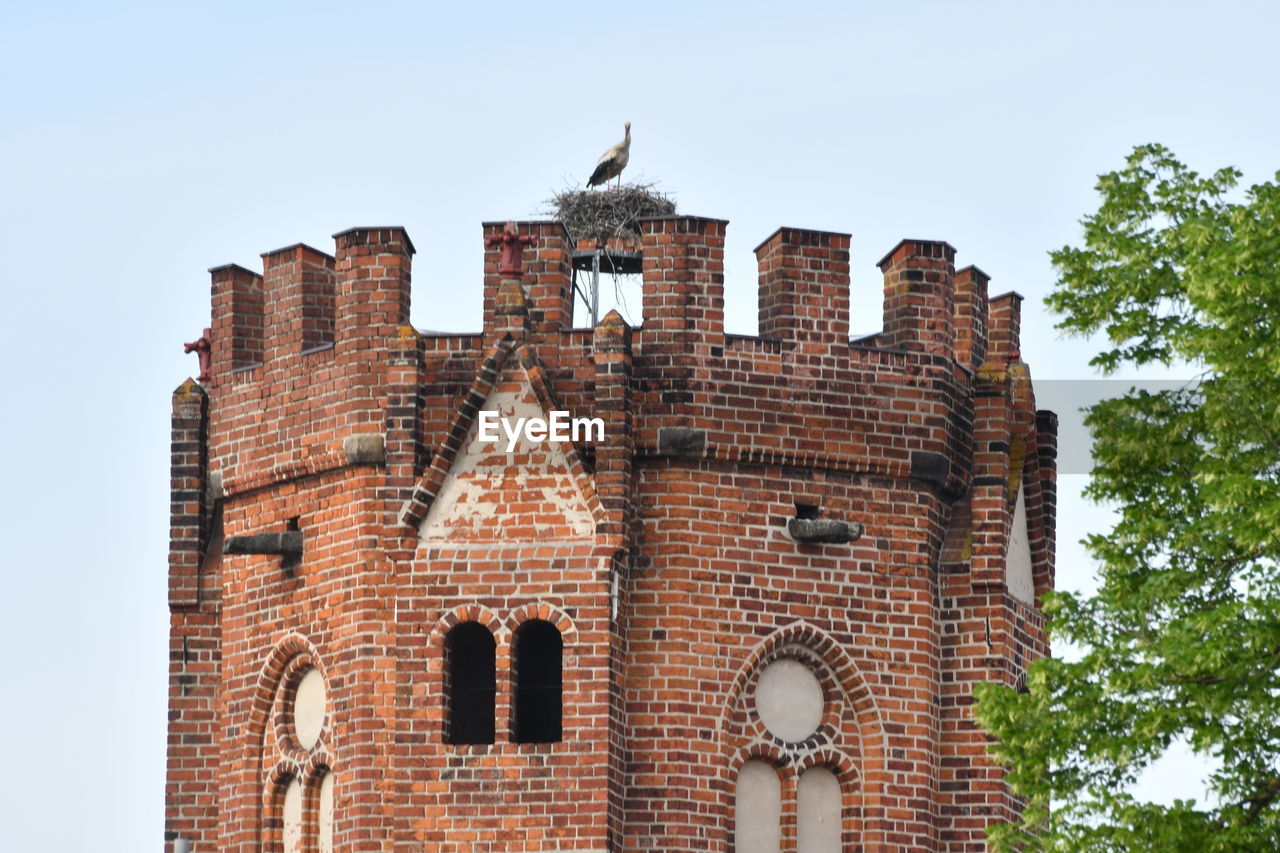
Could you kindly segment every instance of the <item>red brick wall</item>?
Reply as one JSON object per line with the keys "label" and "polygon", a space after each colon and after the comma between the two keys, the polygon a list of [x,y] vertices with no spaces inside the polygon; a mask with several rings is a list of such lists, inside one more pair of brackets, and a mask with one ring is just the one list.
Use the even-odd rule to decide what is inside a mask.
{"label": "red brick wall", "polygon": [[[953,273],[954,250],[946,244],[904,240],[885,260],[885,331],[870,345],[848,343],[849,236],[784,228],[760,246],[762,338],[723,332],[723,220],[676,216],[644,223],[644,326],[633,330],[614,313],[593,330],[569,330],[568,237],[557,223],[519,223],[532,238],[523,281],[500,279],[495,248],[486,257],[484,334],[422,336],[407,325],[412,244],[401,228],[353,229],[338,235],[335,257],[301,245],[264,254],[264,277],[233,266],[213,270],[213,378],[206,389],[185,383],[174,397],[170,749],[166,837],[193,839],[195,851],[278,848],[280,791],[289,778],[336,774],[335,850],[728,850],[732,844],[735,771],[752,757],[773,762],[782,781],[784,849],[795,845],[795,781],[807,766],[827,766],[840,779],[847,850],[980,850],[983,825],[1018,811],[969,716],[972,683],[992,679],[1015,685],[1028,663],[1047,651],[1040,612],[1008,595],[1002,569],[1017,488],[1024,484],[1038,593],[1052,587],[1054,419],[1037,411],[1017,345],[1017,299],[986,300],[986,276],[974,268]],[[533,617],[557,624],[564,640],[563,741],[551,744],[512,743],[512,640],[521,622]],[[496,743],[446,745],[444,634],[464,619],[487,625],[497,643]],[[780,655],[797,655],[818,670],[827,700],[820,731],[802,745],[778,742],[761,727],[749,695],[762,666]],[[474,440],[476,411],[498,401],[606,420],[606,441],[557,451],[483,449]],[[318,750],[302,755],[277,725],[293,675],[309,665],[323,673],[329,718]],[[866,528],[855,543],[800,544],[786,532],[798,503]],[[222,553],[228,538],[297,528],[304,535],[303,558]]]}

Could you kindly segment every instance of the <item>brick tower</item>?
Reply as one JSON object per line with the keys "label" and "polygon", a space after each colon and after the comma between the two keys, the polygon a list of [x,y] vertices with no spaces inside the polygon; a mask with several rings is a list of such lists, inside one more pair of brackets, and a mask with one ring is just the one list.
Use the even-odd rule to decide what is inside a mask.
{"label": "brick tower", "polygon": [[[759,336],[723,331],[723,220],[677,215],[643,222],[643,323],[633,329],[614,312],[593,328],[572,329],[571,238],[559,222],[486,223],[483,333],[423,335],[409,325],[411,242],[402,228],[355,228],[336,235],[336,256],[299,244],[264,254],[261,274],[233,265],[213,269],[207,376],[173,394],[170,670],[166,850],[207,851],[934,851],[984,850],[983,827],[1020,810],[970,713],[972,685],[985,680],[1017,685],[1029,662],[1048,652],[1038,597],[1053,586],[1056,417],[1037,411],[1019,348],[1019,295],[987,298],[988,276],[972,266],[956,272],[949,244],[907,239],[884,257],[884,323],[880,334],[849,341],[849,235],[783,227],[759,245]],[[548,419],[553,411],[598,420],[604,432],[561,441],[485,436],[483,417]]]}

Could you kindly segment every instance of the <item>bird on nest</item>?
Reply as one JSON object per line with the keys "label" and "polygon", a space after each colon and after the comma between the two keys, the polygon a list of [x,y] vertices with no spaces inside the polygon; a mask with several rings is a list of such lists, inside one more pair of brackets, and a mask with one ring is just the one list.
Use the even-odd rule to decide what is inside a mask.
{"label": "bird on nest", "polygon": [[625,135],[624,139],[607,150],[600,158],[588,182],[589,187],[605,184],[616,177],[620,188],[620,174],[628,163],[631,140],[631,124],[628,120],[625,124]]}

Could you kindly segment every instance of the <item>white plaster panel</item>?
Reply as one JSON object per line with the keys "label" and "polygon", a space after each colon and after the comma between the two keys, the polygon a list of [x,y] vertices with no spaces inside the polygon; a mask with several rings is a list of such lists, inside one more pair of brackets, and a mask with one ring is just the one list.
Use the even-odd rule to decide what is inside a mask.
{"label": "white plaster panel", "polygon": [[1034,582],[1032,556],[1030,548],[1024,490],[1020,483],[1017,495],[1014,516],[1012,520],[1006,560],[1006,583],[1010,595],[1026,603],[1030,604],[1034,602]]}
{"label": "white plaster panel", "polygon": [[[556,541],[593,539],[596,524],[560,443],[548,441],[534,442],[521,435],[511,452],[507,452],[508,437],[500,427],[497,442],[480,442],[478,417],[467,434],[466,440],[420,527],[420,541],[447,541],[455,545],[469,542]],[[492,390],[481,409],[497,411],[514,429],[517,418],[548,418],[526,381],[519,389]]]}
{"label": "white plaster panel", "polygon": [[335,778],[333,773],[329,772],[323,777],[319,791],[318,812],[318,845],[319,853],[333,853],[334,797]]}
{"label": "white plaster panel", "polygon": [[295,777],[289,784],[286,790],[282,808],[283,842],[284,853],[301,853],[302,847],[303,823],[303,789],[299,780]]}
{"label": "white plaster panel", "polygon": [[758,760],[750,760],[740,768],[737,785],[735,811],[736,818],[735,837],[735,853],[780,853],[781,790],[778,776],[771,764]]}
{"label": "white plaster panel", "polygon": [[794,658],[781,658],[767,665],[759,676],[755,694],[756,707],[762,723],[776,738],[793,743],[803,741],[816,731],[821,722],[824,706],[823,689],[817,677],[809,667]]}
{"label": "white plaster panel", "polygon": [[831,770],[821,767],[814,767],[804,771],[798,782],[797,841],[797,853],[841,853],[841,793],[839,781]]}
{"label": "white plaster panel", "polygon": [[295,735],[301,747],[308,750],[315,746],[319,739],[324,723],[327,697],[324,679],[317,669],[309,669],[299,683],[295,693],[293,712]]}

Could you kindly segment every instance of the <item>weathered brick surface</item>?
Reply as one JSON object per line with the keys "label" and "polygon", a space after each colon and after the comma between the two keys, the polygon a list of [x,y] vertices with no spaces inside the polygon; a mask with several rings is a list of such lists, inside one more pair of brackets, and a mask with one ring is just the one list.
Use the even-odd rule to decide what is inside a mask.
{"label": "weathered brick surface", "polygon": [[[174,395],[172,490],[170,746],[166,837],[193,839],[195,851],[281,849],[283,788],[295,777],[306,785],[305,821],[317,822],[316,788],[326,772],[336,777],[334,849],[364,851],[730,850],[737,768],[754,757],[773,762],[783,785],[783,849],[795,849],[798,773],[822,765],[840,779],[846,850],[982,850],[983,826],[1019,810],[970,715],[972,684],[990,679],[1016,686],[1029,661],[1048,652],[1040,610],[1009,595],[1004,566],[1018,485],[1024,489],[1037,595],[1053,586],[1055,418],[1035,410],[1026,366],[1019,361],[1017,294],[989,300],[981,270],[953,271],[954,250],[945,243],[906,240],[885,258],[885,332],[849,343],[849,236],[782,228],[759,247],[761,337],[724,334],[723,220],[671,216],[643,223],[644,325],[633,329],[612,313],[593,330],[570,329],[569,238],[559,223],[518,223],[531,238],[522,279],[500,276],[496,247],[485,254],[483,333],[424,336],[407,325],[412,244],[401,228],[353,229],[338,235],[334,257],[302,245],[264,254],[264,276],[233,266],[213,270],[213,378],[206,389],[187,382]],[[553,744],[513,743],[513,643],[529,618],[556,624],[564,641],[563,739]],[[496,639],[496,743],[447,745],[445,635],[463,620],[484,624]],[[826,700],[820,729],[801,745],[779,742],[762,725],[750,697],[762,667],[781,656],[800,658],[818,672]],[[485,446],[475,437],[478,410],[559,410],[605,420],[606,440],[574,446]],[[318,745],[304,750],[291,735],[291,700],[301,674],[313,666],[323,673],[329,702]],[[785,531],[798,506],[866,526],[862,538],[849,544],[797,544]],[[223,537],[300,529],[303,558],[221,553]]]}

